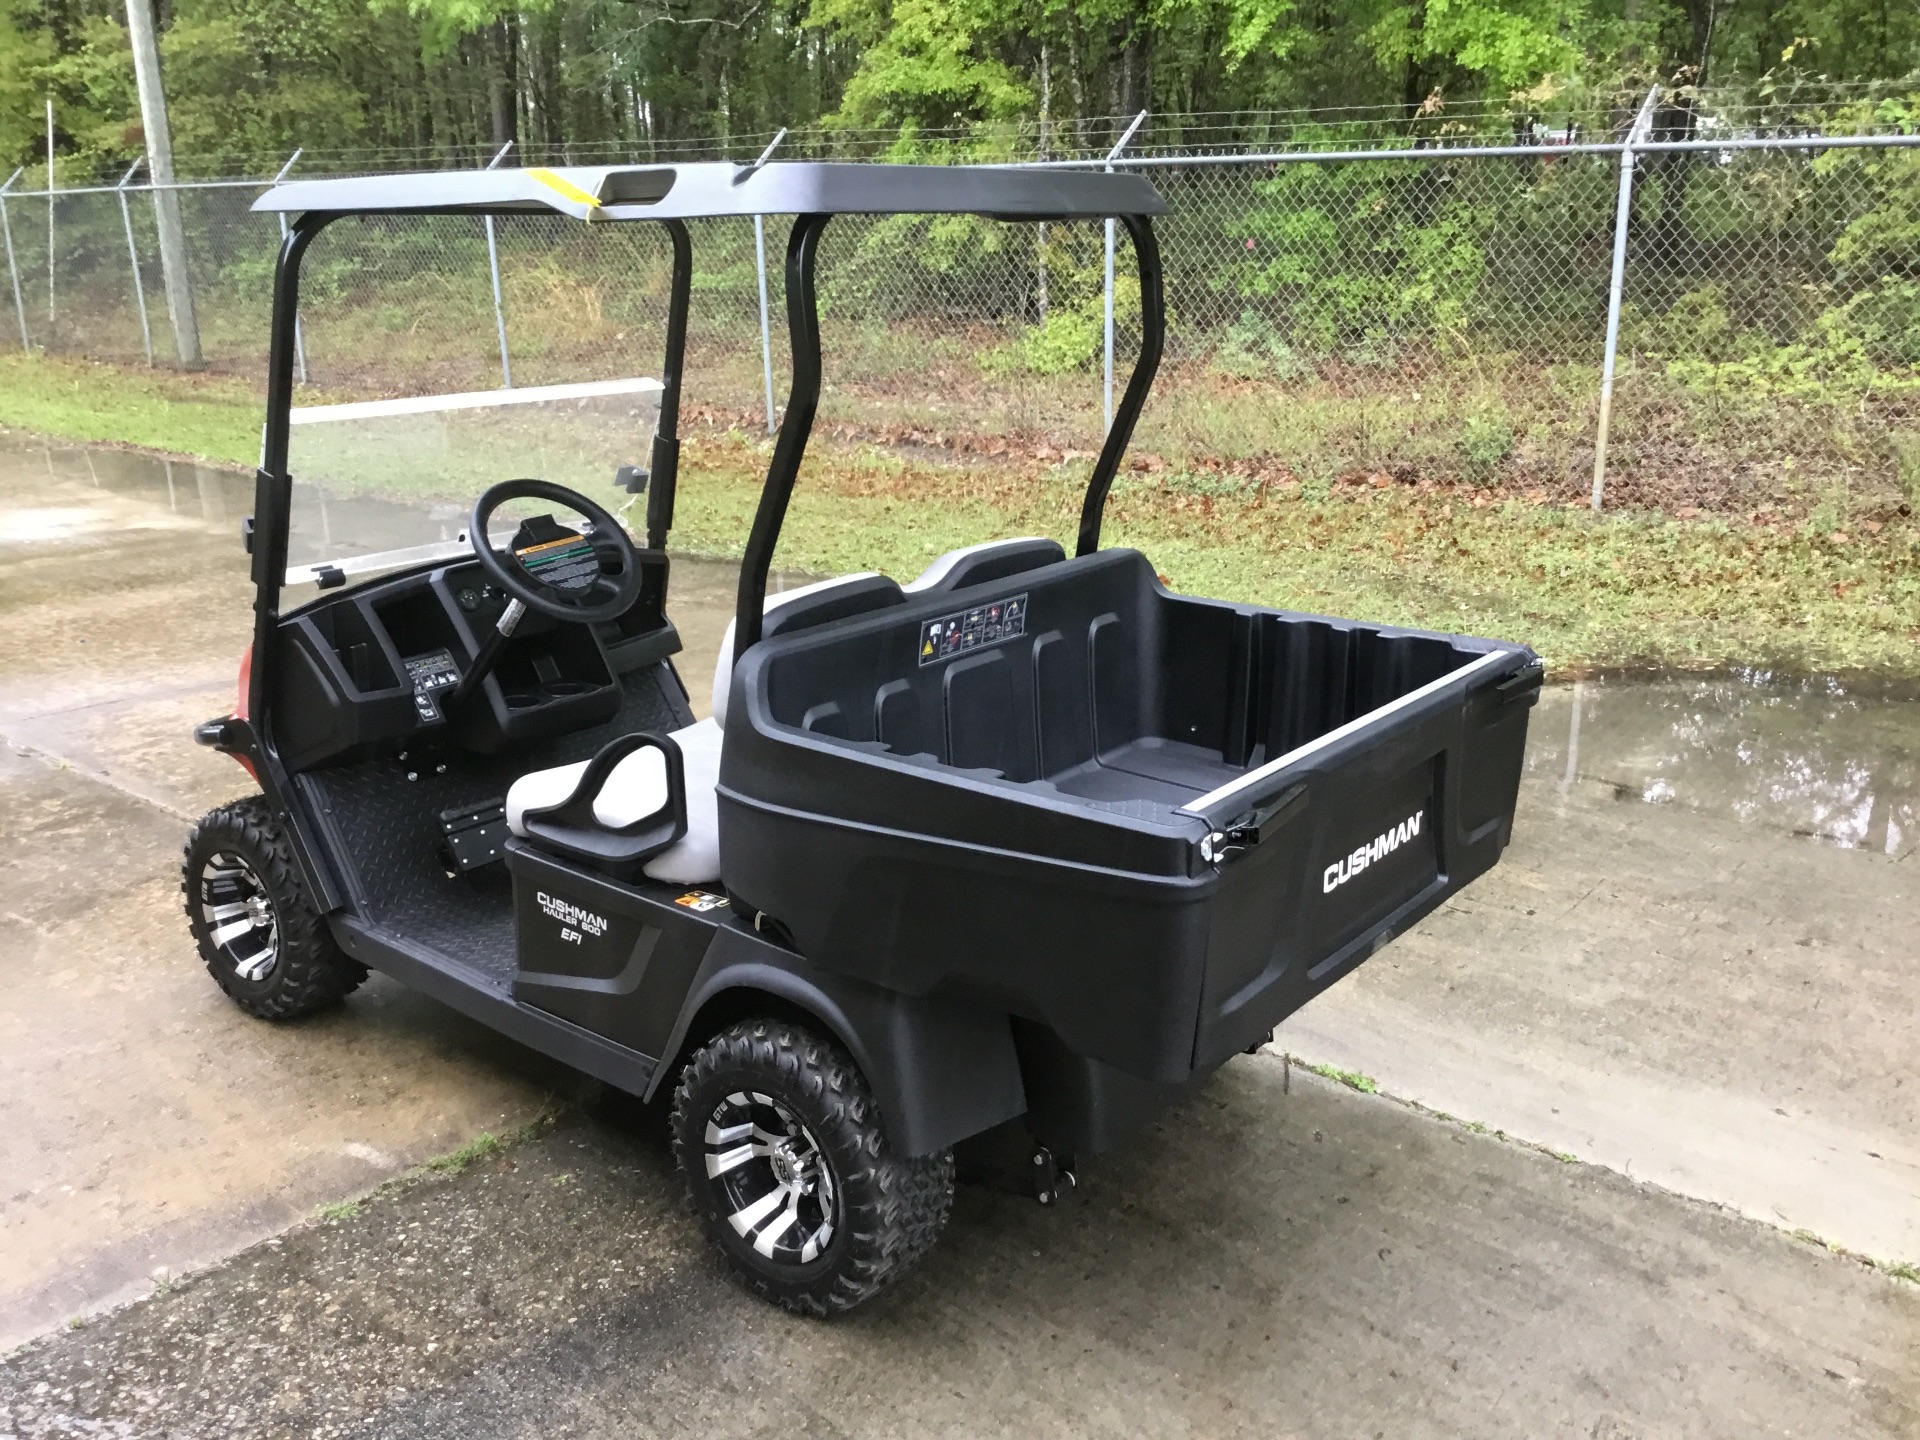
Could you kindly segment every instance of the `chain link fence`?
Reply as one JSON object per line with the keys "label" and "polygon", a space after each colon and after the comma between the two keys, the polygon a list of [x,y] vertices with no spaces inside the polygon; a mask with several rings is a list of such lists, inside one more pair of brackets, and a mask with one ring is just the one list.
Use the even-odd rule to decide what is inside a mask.
{"label": "chain link fence", "polygon": [[[1829,517],[1836,528],[1920,501],[1920,160],[1906,110],[1856,106],[1828,113],[1834,144],[1800,113],[1721,115],[1693,99],[1685,133],[1670,119],[1644,132],[1622,212],[1623,106],[1540,125],[1489,111],[1434,134],[1387,136],[1377,119],[1286,126],[1256,117],[1155,117],[1114,164],[1148,174],[1172,207],[1159,228],[1170,312],[1166,363],[1136,440],[1137,465],[1198,484],[1452,485],[1550,503],[1585,503],[1592,477],[1607,329],[1617,323],[1619,359],[1605,476],[1609,506]],[[1102,226],[912,216],[836,220],[820,260],[829,434],[1064,456],[1095,449],[1103,430],[1103,342],[1110,312],[1122,380],[1132,358],[1139,299],[1124,235],[1109,289]],[[493,256],[480,219],[361,218],[334,227],[305,266],[302,367],[316,399],[479,389],[657,372],[671,257],[655,229],[516,215],[498,219]],[[10,244],[0,343],[129,364],[172,356],[150,191],[136,184],[28,190],[0,191]],[[699,224],[685,399],[696,417],[755,427],[786,391],[782,219]],[[260,179],[179,185],[203,350],[215,370],[263,375],[277,218],[249,213]],[[789,136],[779,154],[1099,165],[1124,121],[1070,133],[1016,129],[965,144]],[[1609,281],[1623,212],[1622,285]],[[522,156],[590,163],[652,156]]]}

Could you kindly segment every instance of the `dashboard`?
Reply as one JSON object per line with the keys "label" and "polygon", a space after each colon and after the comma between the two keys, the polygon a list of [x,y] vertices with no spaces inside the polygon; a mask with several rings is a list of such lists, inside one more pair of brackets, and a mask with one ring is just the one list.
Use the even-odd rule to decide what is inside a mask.
{"label": "dashboard", "polygon": [[678,636],[664,614],[664,571],[626,615],[610,625],[569,624],[529,612],[506,641],[490,674],[456,707],[449,706],[452,692],[508,602],[473,560],[406,573],[311,602],[281,618],[273,700],[275,738],[284,762],[296,772],[390,751],[431,738],[455,748],[491,754],[530,741],[607,722],[621,706],[620,674],[667,657],[679,649]]}

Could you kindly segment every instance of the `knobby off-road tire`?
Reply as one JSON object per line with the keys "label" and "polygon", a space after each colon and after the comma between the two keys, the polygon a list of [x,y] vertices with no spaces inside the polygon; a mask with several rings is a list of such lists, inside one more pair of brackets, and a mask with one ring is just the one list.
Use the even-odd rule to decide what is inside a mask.
{"label": "knobby off-road tire", "polygon": [[853,1309],[899,1277],[934,1247],[955,1192],[952,1152],[917,1158],[897,1154],[883,1131],[877,1106],[851,1057],[840,1046],[801,1026],[784,1020],[757,1019],[741,1022],[707,1042],[685,1066],[675,1096],[671,1122],[676,1158],[706,1237],[750,1291],[790,1312],[823,1317]]}
{"label": "knobby off-road tire", "polygon": [[193,938],[212,977],[240,1007],[256,1017],[278,1021],[297,1019],[336,1004],[365,980],[367,969],[340,951],[320,914],[314,909],[287,841],[264,798],[250,797],[213,809],[195,826],[186,843],[182,872],[183,901]]}

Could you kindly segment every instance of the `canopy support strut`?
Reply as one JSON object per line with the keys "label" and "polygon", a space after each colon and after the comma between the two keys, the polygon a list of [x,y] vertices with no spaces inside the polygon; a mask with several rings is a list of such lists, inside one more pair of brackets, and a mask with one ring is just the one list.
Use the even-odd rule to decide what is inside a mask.
{"label": "canopy support strut", "polygon": [[[733,655],[741,658],[762,636],[766,587],[773,555],[816,415],[822,375],[815,272],[820,237],[831,215],[810,214],[795,219],[786,261],[786,289],[792,352],[792,380],[789,399],[743,558],[738,591]],[[1076,555],[1088,555],[1098,550],[1106,498],[1155,378],[1164,347],[1165,317],[1160,255],[1150,219],[1143,215],[1121,215],[1134,247],[1141,288],[1141,343],[1136,362],[1090,478],[1080,520]]]}
{"label": "canopy support strut", "polygon": [[820,238],[831,216],[817,213],[797,216],[791,232],[786,262],[786,292],[792,356],[792,378],[789,398],[741,565],[733,653],[737,660],[760,639],[767,581],[773,555],[816,414],[822,376],[815,273]]}
{"label": "canopy support strut", "polygon": [[662,222],[671,240],[673,260],[658,423],[652,447],[647,515],[647,545],[653,549],[664,549],[672,525],[680,445],[678,433],[682,377],[690,296],[692,263],[690,237],[685,221],[670,219]]}
{"label": "canopy support strut", "polygon": [[1098,549],[1106,499],[1158,369],[1164,345],[1165,318],[1161,263],[1150,219],[1142,214],[1117,217],[1128,231],[1135,252],[1141,292],[1141,341],[1136,363],[1093,470],[1083,504],[1076,551],[1077,556],[1091,555]]}

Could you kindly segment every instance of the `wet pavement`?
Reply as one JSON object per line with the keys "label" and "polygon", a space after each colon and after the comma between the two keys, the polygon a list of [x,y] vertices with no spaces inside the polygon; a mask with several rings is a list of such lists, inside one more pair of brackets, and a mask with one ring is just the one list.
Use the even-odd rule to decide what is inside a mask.
{"label": "wet pavement", "polygon": [[963,1186],[942,1244],[897,1290],[838,1323],[793,1320],[737,1291],[693,1241],[655,1120],[606,1104],[449,1181],[430,1180],[339,1223],[308,1225],[139,1306],[0,1362],[0,1433],[31,1440],[88,1435],[482,1437],[950,1435],[1540,1437],[1908,1437],[1920,1427],[1920,1291],[1750,1223],[1343,1089],[1263,1056],[1234,1061],[1204,1092],[1117,1154],[1088,1163],[1079,1196],[1058,1211],[979,1186]]}
{"label": "wet pavement", "polygon": [[192,724],[232,708],[238,658],[248,638],[250,603],[237,527],[245,508],[240,476],[101,451],[27,452],[0,451],[0,848],[0,960],[9,993],[0,1011],[0,1177],[0,1345],[151,1289],[154,1278],[210,1262],[475,1135],[526,1123],[573,1078],[397,985],[375,979],[342,1011],[272,1030],[243,1017],[211,984],[186,941],[177,863],[189,824],[205,810],[252,788],[234,762],[190,743]]}
{"label": "wet pavement", "polygon": [[[1515,843],[1501,867],[1282,1028],[1279,1045],[1305,1059],[1367,1073],[1388,1093],[1601,1166],[1568,1165],[1393,1104],[1286,1074],[1274,1055],[1236,1064],[1180,1121],[1090,1168],[1088,1207],[1058,1216],[972,1189],[927,1277],[852,1326],[795,1326],[734,1297],[694,1249],[646,1124],[605,1108],[519,1150],[513,1163],[376,1202],[361,1218],[294,1232],[187,1287],[16,1359],[0,1380],[0,1435],[83,1433],[54,1414],[123,1418],[130,1433],[222,1433],[226,1416],[275,1418],[248,1433],[689,1429],[747,1433],[771,1418],[820,1433],[1064,1427],[1108,1433],[1226,1433],[1255,1410],[1303,1433],[1905,1434],[1920,1426],[1920,1290],[1787,1238],[1797,1228],[1882,1259],[1920,1260],[1920,1120],[1912,1058],[1920,1005],[1920,699],[1897,688],[1753,675],[1600,680],[1550,688],[1536,712]],[[0,1346],[167,1283],[476,1135],[521,1125],[579,1091],[574,1078],[378,976],[337,1013],[269,1028],[237,1013],[198,969],[178,910],[177,851],[190,818],[247,787],[233,763],[187,743],[191,723],[227,709],[250,612],[237,524],[250,505],[251,478],[135,456],[4,442],[0,461],[0,836],[19,859],[0,874],[0,955],[12,992],[0,1016]],[[673,610],[688,648],[681,667],[700,713],[733,593],[730,566],[678,561]],[[374,551],[464,522],[359,499],[329,506],[319,546]],[[391,1257],[430,1269],[438,1235],[462,1261],[415,1297],[392,1293]],[[1708,1199],[1778,1227],[1766,1230],[1677,1197]],[[581,1207],[542,1222],[530,1196]],[[281,1347],[269,1379],[246,1356]],[[667,1404],[676,1423],[634,1421]]]}
{"label": "wet pavement", "polygon": [[1910,692],[1758,675],[1599,681],[1548,689],[1534,713],[1514,843],[1498,868],[1282,1027],[1279,1043],[1299,1054],[1372,1076],[1390,1092],[1887,1260],[1920,1259],[1920,860],[1920,701]]}

